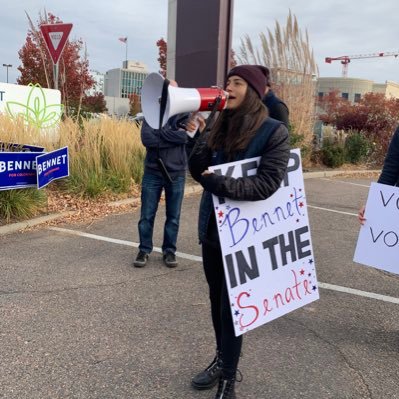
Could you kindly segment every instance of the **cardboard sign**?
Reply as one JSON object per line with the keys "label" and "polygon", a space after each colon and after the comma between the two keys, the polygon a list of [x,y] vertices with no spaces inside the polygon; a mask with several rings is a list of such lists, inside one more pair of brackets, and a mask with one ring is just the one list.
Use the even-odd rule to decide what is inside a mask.
{"label": "cardboard sign", "polygon": [[[270,198],[260,201],[234,201],[227,198],[219,198],[213,195],[213,200],[223,257],[224,268],[236,337],[314,301],[319,298],[318,287],[307,211],[303,177],[299,150],[292,150],[287,173],[280,189]],[[215,173],[235,177],[255,175],[260,158],[254,158],[241,161],[218,165],[211,168]]]}
{"label": "cardboard sign", "polygon": [[365,215],[366,219],[365,224],[361,227],[354,256],[354,261],[358,263],[399,274],[399,188],[392,186],[376,183],[372,183],[370,189],[366,205]]}

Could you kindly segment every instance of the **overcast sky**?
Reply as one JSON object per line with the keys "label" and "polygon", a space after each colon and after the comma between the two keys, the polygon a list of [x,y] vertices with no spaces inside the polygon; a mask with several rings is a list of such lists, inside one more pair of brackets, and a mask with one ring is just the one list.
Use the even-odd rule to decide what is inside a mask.
{"label": "overcast sky", "polygon": [[[34,21],[38,21],[38,14],[45,9],[61,18],[65,22],[70,22],[74,24],[70,38],[75,39],[82,38],[87,46],[91,69],[97,70],[103,73],[109,69],[120,67],[125,57],[125,45],[117,39],[124,36],[128,36],[128,59],[143,61],[151,71],[158,71],[156,41],[161,37],[166,38],[168,5],[167,0],[38,0],[0,0],[0,81],[6,82],[6,69],[2,64],[13,64],[9,71],[9,82],[14,83],[19,74],[16,68],[20,65],[18,53],[25,41],[28,29],[27,12]],[[235,0],[233,31],[233,48],[237,51],[242,37],[247,33],[256,44],[260,32],[267,32],[267,28],[274,30],[276,19],[284,27],[290,9],[297,18],[299,26],[303,32],[307,29],[321,77],[342,75],[342,67],[338,60],[329,65],[324,62],[325,57],[399,51],[399,25],[398,20],[399,0],[272,0]],[[381,83],[387,80],[399,81],[399,57],[382,57],[384,58],[353,60],[349,65],[349,77],[370,79]]]}

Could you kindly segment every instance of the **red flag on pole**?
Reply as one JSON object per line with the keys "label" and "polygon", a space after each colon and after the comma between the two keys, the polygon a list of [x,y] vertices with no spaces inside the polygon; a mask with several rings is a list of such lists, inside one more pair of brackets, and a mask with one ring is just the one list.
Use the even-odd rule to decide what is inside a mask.
{"label": "red flag on pole", "polygon": [[128,42],[127,41],[127,37],[120,37],[119,40],[120,41],[124,43]]}

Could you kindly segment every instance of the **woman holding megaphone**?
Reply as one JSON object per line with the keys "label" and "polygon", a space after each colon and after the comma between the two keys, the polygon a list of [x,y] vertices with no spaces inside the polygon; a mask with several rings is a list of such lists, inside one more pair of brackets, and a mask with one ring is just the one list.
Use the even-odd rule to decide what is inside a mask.
{"label": "woman holding megaphone", "polygon": [[[266,78],[263,67],[256,65],[242,65],[234,68],[228,73],[225,89],[229,94],[226,108],[220,114],[210,131],[202,131],[191,154],[189,166],[192,175],[204,188],[199,211],[199,238],[202,245],[202,251],[204,271],[209,287],[212,320],[216,338],[216,356],[209,366],[192,379],[192,386],[197,389],[209,389],[219,382],[218,389],[215,399],[235,399],[235,385],[237,369],[242,343],[242,336],[235,336],[228,294],[224,275],[222,255],[215,216],[213,211],[212,194],[236,200],[247,201],[263,200],[269,197],[278,189],[286,171],[290,151],[287,127],[279,121],[269,118],[262,100],[266,87]],[[255,176],[236,178],[215,174],[208,170],[209,166],[246,159],[255,157],[262,157]],[[201,131],[205,125],[203,119],[199,118]]]}

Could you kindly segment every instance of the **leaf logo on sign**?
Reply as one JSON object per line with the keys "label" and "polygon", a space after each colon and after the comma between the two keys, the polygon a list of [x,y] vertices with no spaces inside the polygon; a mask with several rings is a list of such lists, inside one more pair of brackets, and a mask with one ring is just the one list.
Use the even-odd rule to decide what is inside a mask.
{"label": "leaf logo on sign", "polygon": [[6,108],[8,113],[11,118],[16,119],[22,118],[26,124],[32,125],[40,129],[53,127],[55,125],[59,122],[63,109],[63,104],[55,104],[47,105],[46,97],[42,88],[38,83],[34,85],[31,83],[27,86],[31,87],[28,97],[26,105],[22,103],[14,101],[10,101],[6,102]]}

